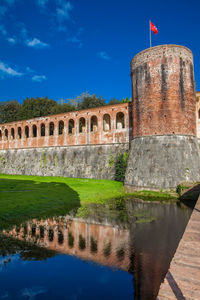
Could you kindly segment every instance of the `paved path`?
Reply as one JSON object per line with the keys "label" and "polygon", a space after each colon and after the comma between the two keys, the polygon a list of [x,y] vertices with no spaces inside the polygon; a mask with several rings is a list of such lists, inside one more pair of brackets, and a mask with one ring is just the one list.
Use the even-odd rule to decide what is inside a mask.
{"label": "paved path", "polygon": [[170,267],[164,281],[161,285],[157,300],[166,300],[173,299],[184,300],[182,299],[191,300],[200,300],[200,197],[199,197],[183,236],[180,242],[174,257],[171,262]]}

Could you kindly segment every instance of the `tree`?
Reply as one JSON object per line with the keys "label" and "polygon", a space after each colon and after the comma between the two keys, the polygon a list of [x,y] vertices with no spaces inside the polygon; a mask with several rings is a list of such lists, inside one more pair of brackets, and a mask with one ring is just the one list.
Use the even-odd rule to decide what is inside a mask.
{"label": "tree", "polygon": [[118,104],[122,103],[122,101],[115,98],[112,98],[108,103],[108,105]]}
{"label": "tree", "polygon": [[21,106],[21,104],[15,100],[10,100],[12,101],[8,101],[0,103],[0,123],[5,123],[14,121],[18,120],[18,116]]}
{"label": "tree", "polygon": [[59,113],[59,105],[56,101],[46,98],[48,97],[43,98],[37,97],[36,99],[32,98],[26,98],[23,102],[23,103],[19,112],[19,120],[35,118],[36,117],[46,116],[48,115],[55,114]]}
{"label": "tree", "polygon": [[106,105],[105,102],[105,100],[100,96],[97,97],[95,94],[91,95],[90,94],[86,92],[87,93],[82,93],[80,96],[76,97],[77,101],[77,110],[79,110],[84,109],[97,107]]}
{"label": "tree", "polygon": [[76,109],[75,106],[69,103],[62,103],[64,104],[59,104],[59,113],[63,113],[73,111]]}

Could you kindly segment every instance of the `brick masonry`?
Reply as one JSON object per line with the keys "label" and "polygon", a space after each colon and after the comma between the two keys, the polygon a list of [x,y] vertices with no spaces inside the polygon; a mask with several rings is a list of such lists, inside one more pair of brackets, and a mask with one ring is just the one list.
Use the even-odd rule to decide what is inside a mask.
{"label": "brick masonry", "polygon": [[106,144],[125,143],[129,143],[130,134],[132,133],[131,126],[129,122],[129,115],[131,106],[127,103],[107,106],[90,109],[43,117],[27,120],[3,124],[0,124],[0,150],[13,149],[34,148],[63,146]]}
{"label": "brick masonry", "polygon": [[191,51],[183,46],[169,45],[162,45],[145,50],[136,55],[133,59],[131,63],[132,93],[133,105],[133,136],[176,134],[196,135],[196,114],[195,87],[193,67],[193,56]]}

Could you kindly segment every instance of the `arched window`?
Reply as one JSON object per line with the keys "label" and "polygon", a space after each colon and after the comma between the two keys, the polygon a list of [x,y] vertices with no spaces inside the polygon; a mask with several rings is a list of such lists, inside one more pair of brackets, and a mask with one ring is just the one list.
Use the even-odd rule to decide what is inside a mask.
{"label": "arched window", "polygon": [[11,128],[11,139],[14,139],[15,137],[15,135],[14,128]]}
{"label": "arched window", "polygon": [[53,229],[49,229],[48,237],[50,242],[52,242],[54,238],[54,233]]}
{"label": "arched window", "polygon": [[118,112],[116,116],[116,129],[120,130],[124,128],[125,128],[125,122],[124,113],[120,112]]}
{"label": "arched window", "polygon": [[8,139],[8,131],[9,130],[5,129],[4,134],[7,141]]}
{"label": "arched window", "polygon": [[50,122],[49,127],[49,135],[52,136],[54,135],[54,123],[52,122]]}
{"label": "arched window", "polygon": [[84,237],[80,234],[79,237],[79,248],[80,250],[84,250],[86,247],[86,241]]}
{"label": "arched window", "polygon": [[109,114],[105,114],[103,117],[103,131],[107,131],[111,130],[111,124],[110,115]]}
{"label": "arched window", "polygon": [[72,233],[70,232],[68,232],[68,244],[71,249],[74,245],[74,238]]}
{"label": "arched window", "polygon": [[59,121],[58,132],[59,135],[62,135],[64,130],[64,122],[63,121]]}
{"label": "arched window", "polygon": [[90,244],[90,250],[92,253],[96,253],[98,251],[97,240],[94,239],[94,237],[91,237]]}
{"label": "arched window", "polygon": [[86,132],[86,123],[85,118],[81,117],[79,120],[79,133],[83,133]]}
{"label": "arched window", "polygon": [[32,130],[32,135],[33,137],[37,137],[37,129],[36,125],[33,125]]}
{"label": "arched window", "polygon": [[25,137],[28,138],[29,138],[29,127],[27,126],[25,126]]}
{"label": "arched window", "polygon": [[41,225],[39,229],[40,229],[40,238],[43,239],[44,239],[44,235],[45,229],[44,231],[44,226]]}
{"label": "arched window", "polygon": [[111,242],[109,241],[110,242],[106,241],[106,243],[104,243],[103,253],[105,257],[106,257],[110,256],[111,252]]}
{"label": "arched window", "polygon": [[2,131],[0,129],[0,142],[2,139]]}
{"label": "arched window", "polygon": [[22,137],[22,132],[21,127],[18,127],[18,138],[21,139]]}
{"label": "arched window", "polygon": [[98,121],[96,116],[92,116],[91,119],[91,126],[90,130],[91,128],[91,132],[97,132],[98,125]]}
{"label": "arched window", "polygon": [[63,244],[64,240],[64,236],[61,230],[58,230],[58,244],[61,244],[59,245]]}
{"label": "arched window", "polygon": [[41,136],[45,136],[45,124],[42,123],[41,126]]}
{"label": "arched window", "polygon": [[199,108],[198,115],[199,120],[200,118],[200,110]]}
{"label": "arched window", "polygon": [[125,255],[125,251],[123,247],[122,247],[118,249],[117,250],[116,254],[119,261],[122,261],[124,259]]}
{"label": "arched window", "polygon": [[70,134],[74,134],[74,126],[75,128],[74,124],[74,120],[72,119],[70,119],[68,125],[68,133]]}

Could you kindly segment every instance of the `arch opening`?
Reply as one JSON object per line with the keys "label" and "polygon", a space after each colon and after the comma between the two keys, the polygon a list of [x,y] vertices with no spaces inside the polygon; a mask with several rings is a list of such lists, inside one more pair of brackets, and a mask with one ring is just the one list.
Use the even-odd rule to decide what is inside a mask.
{"label": "arch opening", "polygon": [[98,126],[98,120],[96,116],[92,116],[91,119],[91,129],[90,127],[91,132],[97,132]]}
{"label": "arch opening", "polygon": [[49,127],[49,135],[52,136],[54,135],[54,123],[52,122],[50,122]]}
{"label": "arch opening", "polygon": [[32,129],[32,133],[33,137],[37,137],[37,129],[36,125],[33,125]]}
{"label": "arch opening", "polygon": [[45,124],[43,122],[40,127],[41,131],[40,133],[42,137],[45,136]]}
{"label": "arch opening", "polygon": [[22,132],[21,127],[18,127],[18,138],[21,139],[22,137]]}
{"label": "arch opening", "polygon": [[79,120],[79,133],[85,133],[86,131],[86,123],[85,118],[81,117]]}
{"label": "arch opening", "polygon": [[111,129],[111,119],[109,114],[105,114],[103,117],[103,131],[110,131]]}
{"label": "arch opening", "polygon": [[28,138],[29,138],[29,127],[27,126],[25,126],[25,137]]}
{"label": "arch opening", "polygon": [[4,132],[5,138],[7,141],[8,139],[8,130],[6,128]]}
{"label": "arch opening", "polygon": [[15,133],[14,128],[11,128],[11,139],[14,139],[15,137]]}
{"label": "arch opening", "polygon": [[72,119],[70,119],[68,125],[68,133],[70,134],[74,134],[75,129],[74,120]]}
{"label": "arch opening", "polygon": [[124,113],[120,112],[118,112],[116,116],[116,129],[119,130],[124,129],[125,127],[125,120]]}
{"label": "arch opening", "polygon": [[59,121],[58,132],[59,135],[62,135],[64,131],[64,122],[63,121]]}

